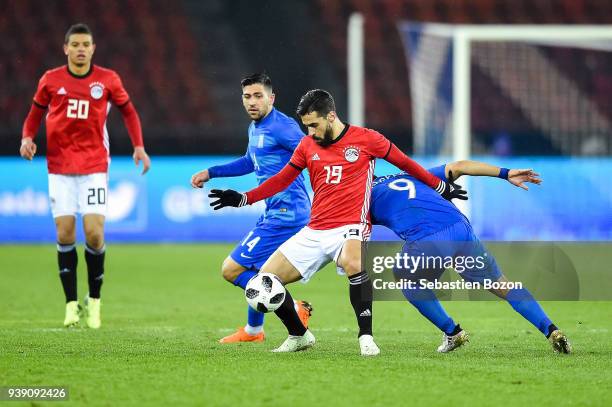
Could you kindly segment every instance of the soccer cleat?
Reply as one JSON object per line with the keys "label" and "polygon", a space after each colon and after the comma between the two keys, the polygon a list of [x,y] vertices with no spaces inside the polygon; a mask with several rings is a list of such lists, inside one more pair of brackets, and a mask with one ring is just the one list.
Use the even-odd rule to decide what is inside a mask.
{"label": "soccer cleat", "polygon": [[239,327],[236,332],[220,339],[219,343],[225,344],[229,343],[250,342],[263,342],[265,339],[265,335],[263,331],[257,334],[253,335],[247,333],[244,327]]}
{"label": "soccer cleat", "polygon": [[358,338],[359,340],[360,350],[362,356],[377,356],[380,352],[379,348],[373,340],[373,336],[369,335],[362,335]]}
{"label": "soccer cleat", "polygon": [[80,316],[79,315],[81,311],[81,307],[77,301],[71,301],[66,304],[64,324],[65,327],[70,327],[78,325],[80,320]]}
{"label": "soccer cleat", "polygon": [[469,341],[469,336],[465,330],[461,330],[460,332],[455,335],[450,336],[443,333],[443,341],[441,345],[437,349],[438,352],[443,353],[447,353],[452,351],[460,347],[464,344]]}
{"label": "soccer cleat", "polygon": [[552,346],[554,351],[557,353],[561,353],[568,354],[572,352],[572,347],[566,336],[562,331],[557,329],[553,331],[550,335],[548,339]]}
{"label": "soccer cleat", "polygon": [[90,298],[85,296],[86,316],[86,323],[89,328],[96,329],[100,328],[101,324],[100,312],[101,304],[101,300],[98,298]]}
{"label": "soccer cleat", "polygon": [[315,344],[315,338],[313,334],[307,329],[303,336],[295,336],[289,335],[287,339],[277,348],[272,350],[272,352],[279,353],[291,352],[295,352],[305,350],[311,347]]}
{"label": "soccer cleat", "polygon": [[294,301],[295,307],[299,317],[301,321],[305,328],[308,328],[309,319],[312,314],[313,308],[309,302],[299,300],[298,301]]}

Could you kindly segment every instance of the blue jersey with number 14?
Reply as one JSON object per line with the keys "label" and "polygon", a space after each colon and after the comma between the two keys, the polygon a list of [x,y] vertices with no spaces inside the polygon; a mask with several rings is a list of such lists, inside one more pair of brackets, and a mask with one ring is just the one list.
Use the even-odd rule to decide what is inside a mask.
{"label": "blue jersey with number 14", "polygon": [[[467,221],[464,215],[450,202],[441,197],[436,191],[406,173],[395,174],[377,178],[374,182],[371,197],[371,207],[370,211],[372,223],[384,226],[392,230],[404,241],[413,241],[422,239],[460,221]],[[445,171],[445,165],[429,169],[430,172],[441,179],[446,180]]]}

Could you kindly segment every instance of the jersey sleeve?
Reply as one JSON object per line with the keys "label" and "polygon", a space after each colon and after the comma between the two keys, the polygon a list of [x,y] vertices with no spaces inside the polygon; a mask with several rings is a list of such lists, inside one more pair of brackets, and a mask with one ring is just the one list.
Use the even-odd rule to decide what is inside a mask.
{"label": "jersey sleeve", "polygon": [[244,175],[254,172],[255,169],[254,164],[247,150],[245,155],[231,162],[224,164],[208,168],[210,179],[215,178],[232,177]]}
{"label": "jersey sleeve", "polygon": [[392,145],[391,141],[378,132],[373,130],[368,130],[368,150],[373,156],[377,158],[381,158],[385,159],[389,153],[391,149]]}
{"label": "jersey sleeve", "polygon": [[49,93],[47,86],[48,80],[48,76],[46,72],[40,79],[38,85],[36,92],[33,99],[34,104],[41,108],[46,108],[49,104],[51,99],[51,95]]}
{"label": "jersey sleeve", "polygon": [[305,143],[306,137],[303,137],[295,149],[293,154],[289,162],[289,166],[290,165],[297,169],[301,171],[307,167],[306,155],[305,148],[306,150]]}
{"label": "jersey sleeve", "polygon": [[442,165],[430,168],[428,171],[442,180],[447,181],[448,181],[445,171],[446,169],[446,164],[442,164]]}
{"label": "jersey sleeve", "polygon": [[289,151],[295,151],[300,142],[304,135],[299,126],[295,121],[290,120],[281,128],[277,129],[279,132],[279,144]]}
{"label": "jersey sleeve", "polygon": [[113,77],[111,83],[112,85],[110,91],[111,100],[114,105],[120,108],[128,104],[130,100],[130,98],[122,83],[121,79],[117,73],[113,72]]}

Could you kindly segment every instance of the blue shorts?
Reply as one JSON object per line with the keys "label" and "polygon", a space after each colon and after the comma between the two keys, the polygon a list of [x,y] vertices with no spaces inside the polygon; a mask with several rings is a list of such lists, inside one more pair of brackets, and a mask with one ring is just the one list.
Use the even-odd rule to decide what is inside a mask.
{"label": "blue shorts", "polygon": [[[492,254],[487,252],[484,246],[475,235],[470,224],[466,222],[460,221],[440,231],[416,241],[408,242],[403,246],[402,252],[414,258],[419,256],[427,261],[427,266],[419,269],[410,277],[417,278],[438,279],[449,265],[452,261],[452,268],[464,279],[471,282],[483,283],[485,279],[496,281],[503,276]],[[401,271],[401,277],[406,278],[408,273]],[[442,259],[441,263],[438,259]]]}
{"label": "blue shorts", "polygon": [[249,270],[259,270],[265,262],[278,248],[282,244],[291,237],[299,232],[305,225],[292,226],[270,225],[263,223],[258,223],[256,227],[250,231],[234,249],[229,256],[239,264]]}

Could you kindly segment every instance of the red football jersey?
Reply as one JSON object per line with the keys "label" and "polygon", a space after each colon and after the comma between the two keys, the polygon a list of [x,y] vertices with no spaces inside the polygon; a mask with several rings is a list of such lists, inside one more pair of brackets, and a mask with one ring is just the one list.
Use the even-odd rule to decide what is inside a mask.
{"label": "red football jersey", "polygon": [[314,229],[330,229],[350,224],[370,224],[369,207],[376,158],[386,157],[393,144],[381,134],[373,130],[347,124],[343,132],[331,145],[324,147],[320,146],[309,136],[304,136],[294,153],[289,163],[300,169],[307,168],[314,193],[309,226]]}
{"label": "red football jersey", "polygon": [[102,172],[107,172],[109,160],[109,140],[106,125],[107,116],[112,103],[119,107],[125,106],[129,101],[129,96],[125,90],[118,74],[111,70],[93,64],[90,70],[85,76],[74,76],[65,65],[48,71],[40,79],[33,102],[39,107],[48,109],[46,119],[48,172],[56,174],[88,174]]}

